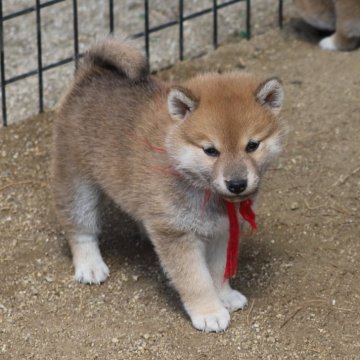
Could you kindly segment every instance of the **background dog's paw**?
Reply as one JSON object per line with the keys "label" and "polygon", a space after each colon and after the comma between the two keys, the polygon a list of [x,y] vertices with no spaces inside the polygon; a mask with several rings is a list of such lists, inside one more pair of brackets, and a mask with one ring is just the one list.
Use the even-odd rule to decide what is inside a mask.
{"label": "background dog's paw", "polygon": [[229,290],[220,294],[220,298],[224,306],[231,312],[241,309],[242,309],[246,306],[248,302],[246,297],[239,292],[230,288]]}
{"label": "background dog's paw", "polygon": [[191,320],[194,327],[199,330],[207,332],[221,332],[225,330],[228,326],[230,321],[230,314],[226,308],[221,308],[213,313],[203,314],[195,314],[191,315]]}
{"label": "background dog's paw", "polygon": [[329,36],[321,40],[319,43],[320,48],[324,50],[332,51],[336,51],[337,49],[336,45],[335,44],[333,36]]}
{"label": "background dog's paw", "polygon": [[101,257],[96,256],[88,258],[83,259],[76,264],[75,265],[75,279],[79,282],[84,283],[95,284],[99,284],[102,282],[104,282],[109,275],[109,269],[102,259]]}

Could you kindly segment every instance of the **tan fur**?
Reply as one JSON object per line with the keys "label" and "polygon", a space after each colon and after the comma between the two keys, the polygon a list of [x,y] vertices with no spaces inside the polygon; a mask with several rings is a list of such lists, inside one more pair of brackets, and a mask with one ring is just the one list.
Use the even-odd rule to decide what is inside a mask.
{"label": "tan fur", "polygon": [[332,50],[353,50],[360,44],[360,0],[295,0],[295,5],[298,10],[301,17],[312,26],[324,30],[336,31],[331,37],[323,39],[320,43],[320,45],[323,49]]}
{"label": "tan fur", "polygon": [[[163,267],[178,292],[195,327],[207,331],[221,331],[227,327],[230,319],[229,313],[246,305],[246,298],[223,281],[228,233],[228,222],[225,211],[224,198],[234,202],[257,194],[261,177],[271,159],[279,153],[284,128],[275,115],[280,110],[283,90],[277,78],[264,82],[252,76],[238,73],[200,75],[181,84],[170,84],[154,79],[147,74],[144,59],[137,50],[111,38],[89,51],[78,71],[72,85],[59,106],[54,131],[53,190],[58,215],[65,228],[73,254],[76,278],[83,282],[100,282],[106,279],[108,270],[98,250],[97,237],[101,230],[97,211],[102,192],[107,193],[120,207],[143,225],[154,245]],[[224,181],[247,178],[249,185],[243,192],[234,194],[228,190]],[[250,138],[261,141],[259,148],[249,155],[245,150]],[[221,156],[215,157],[207,156],[202,148],[215,145]],[[210,200],[204,205],[205,192],[211,193]]]}

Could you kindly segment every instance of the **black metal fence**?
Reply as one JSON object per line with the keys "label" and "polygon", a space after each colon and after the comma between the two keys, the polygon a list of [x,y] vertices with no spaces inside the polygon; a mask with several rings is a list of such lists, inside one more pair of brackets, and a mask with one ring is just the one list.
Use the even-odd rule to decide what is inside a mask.
{"label": "black metal fence", "polygon": [[[3,126],[7,126],[8,121],[7,98],[7,86],[11,84],[33,76],[37,76],[38,88],[38,111],[43,113],[44,107],[44,88],[43,73],[50,70],[72,62],[76,65],[78,60],[82,55],[79,51],[79,31],[78,21],[79,21],[77,0],[71,0],[72,6],[73,48],[73,55],[51,63],[43,64],[42,41],[42,10],[46,8],[69,0],[35,0],[34,5],[14,12],[3,15],[3,0],[0,0],[0,68],[1,90],[2,114],[2,122]],[[35,13],[36,17],[37,68],[19,74],[8,78],[5,71],[7,66],[11,66],[5,62],[4,24],[9,20],[21,17],[30,13]],[[212,14],[212,40],[214,49],[218,46],[218,11],[223,8],[228,7],[240,2],[245,3],[246,15],[244,34],[248,40],[251,36],[251,0],[229,0],[225,2],[218,3],[218,0],[212,0],[212,6],[190,14],[184,15],[184,0],[178,0],[178,18],[150,28],[149,13],[149,0],[143,0],[144,12],[144,30],[132,35],[135,38],[144,38],[145,51],[148,61],[150,57],[150,34],[154,33],[167,28],[177,26],[178,28],[179,58],[181,61],[184,57],[184,23],[207,14]],[[114,16],[114,0],[108,0],[109,27],[108,32],[113,33],[115,29]],[[279,26],[282,27],[282,18],[283,0],[279,0],[278,11]]]}

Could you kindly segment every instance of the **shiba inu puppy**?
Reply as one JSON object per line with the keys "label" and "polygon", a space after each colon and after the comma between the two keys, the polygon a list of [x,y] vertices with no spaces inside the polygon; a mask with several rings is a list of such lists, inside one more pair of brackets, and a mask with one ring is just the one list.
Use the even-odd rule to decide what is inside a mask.
{"label": "shiba inu puppy", "polygon": [[301,17],[309,24],[321,30],[336,31],[332,35],[321,40],[319,44],[322,49],[329,50],[354,50],[360,43],[360,0],[295,0],[295,5]]}
{"label": "shiba inu puppy", "polygon": [[243,308],[248,301],[241,293],[231,288],[228,281],[223,279],[229,230],[225,201],[235,203],[256,196],[263,175],[270,161],[280,153],[284,127],[278,117],[283,101],[283,90],[280,80],[273,78],[263,81],[255,77],[235,72],[221,75],[212,73],[197,76],[180,84],[171,84],[157,80],[148,74],[144,56],[129,43],[110,38],[96,45],[88,51],[78,69],[72,85],[59,105],[54,130],[53,191],[58,216],[66,231],[72,253],[76,280],[85,283],[101,283],[109,276],[109,270],[99,251],[98,238],[101,228],[99,221],[99,203],[102,193],[106,193],[125,211],[144,227],[154,246],[164,270],[178,292],[195,328],[204,331],[223,331],[229,324],[230,312]]}

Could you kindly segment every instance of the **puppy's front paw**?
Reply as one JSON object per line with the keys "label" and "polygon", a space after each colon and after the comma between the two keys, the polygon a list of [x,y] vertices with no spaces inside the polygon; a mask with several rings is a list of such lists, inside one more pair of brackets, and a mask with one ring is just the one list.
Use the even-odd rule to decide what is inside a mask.
{"label": "puppy's front paw", "polygon": [[225,307],[231,312],[238,311],[236,310],[242,309],[246,306],[248,302],[246,297],[239,292],[230,288],[220,294],[220,298]]}
{"label": "puppy's front paw", "polygon": [[335,43],[334,38],[333,36],[330,36],[323,39],[319,42],[319,45],[321,49],[330,51],[334,51],[338,50]]}
{"label": "puppy's front paw", "polygon": [[79,282],[84,283],[95,284],[99,284],[102,282],[104,282],[109,275],[109,270],[107,266],[102,259],[101,256],[91,256],[80,260],[75,263],[75,279]]}
{"label": "puppy's front paw", "polygon": [[230,314],[226,308],[221,308],[214,312],[206,314],[192,314],[190,315],[193,326],[197,329],[202,331],[209,332],[219,332],[223,331],[228,327],[230,320]]}

